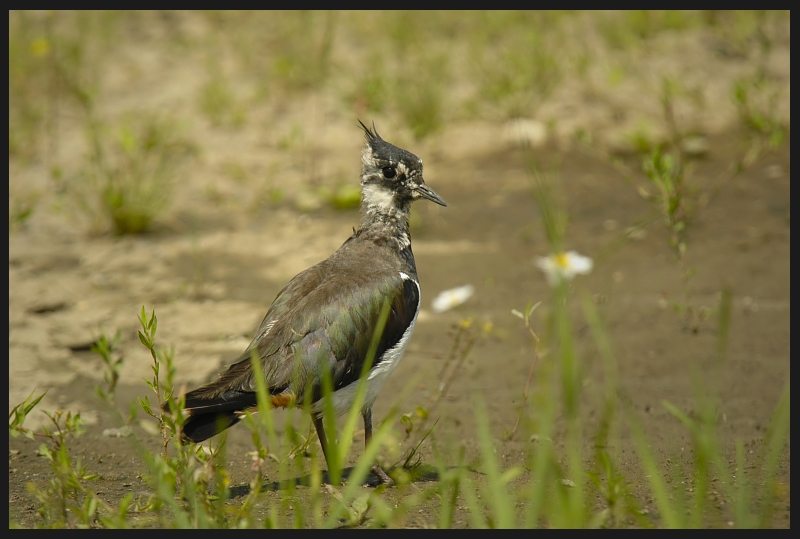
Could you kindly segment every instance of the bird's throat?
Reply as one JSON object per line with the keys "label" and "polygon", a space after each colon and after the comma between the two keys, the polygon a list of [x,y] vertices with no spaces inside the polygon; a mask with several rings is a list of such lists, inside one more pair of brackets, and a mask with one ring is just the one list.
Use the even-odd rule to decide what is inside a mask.
{"label": "bird's throat", "polygon": [[400,250],[407,248],[410,244],[410,238],[408,222],[410,203],[398,205],[396,199],[384,189],[372,186],[365,186],[362,193],[361,211],[362,215],[359,235],[366,238],[371,236],[396,239]]}

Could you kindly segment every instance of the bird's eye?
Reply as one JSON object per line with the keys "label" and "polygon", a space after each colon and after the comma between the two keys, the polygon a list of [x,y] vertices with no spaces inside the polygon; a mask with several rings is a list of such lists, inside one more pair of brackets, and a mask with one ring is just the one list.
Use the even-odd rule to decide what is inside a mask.
{"label": "bird's eye", "polygon": [[394,178],[396,175],[396,169],[393,167],[384,167],[382,170],[384,177],[388,179]]}

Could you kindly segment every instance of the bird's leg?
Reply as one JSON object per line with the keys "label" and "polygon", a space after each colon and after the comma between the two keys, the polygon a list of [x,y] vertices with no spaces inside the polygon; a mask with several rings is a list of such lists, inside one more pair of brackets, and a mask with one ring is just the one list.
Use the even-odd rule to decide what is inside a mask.
{"label": "bird's leg", "polygon": [[[364,410],[362,414],[365,432],[365,449],[370,443],[372,436],[372,409],[371,407]],[[388,486],[392,486],[395,483],[376,461],[371,470],[372,473],[378,477],[380,481]]]}
{"label": "bird's leg", "polygon": [[318,436],[322,449],[324,458],[330,474],[331,467],[328,458],[327,448],[328,442],[324,429],[322,417],[318,417],[314,416],[314,423]]}

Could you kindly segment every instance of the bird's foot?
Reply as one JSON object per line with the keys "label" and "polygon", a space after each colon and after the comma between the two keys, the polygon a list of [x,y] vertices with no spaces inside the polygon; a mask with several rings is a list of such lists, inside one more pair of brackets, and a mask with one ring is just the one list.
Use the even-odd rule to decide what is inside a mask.
{"label": "bird's foot", "polygon": [[394,480],[376,463],[371,470],[374,475],[377,476],[381,483],[386,485],[390,487],[394,485]]}

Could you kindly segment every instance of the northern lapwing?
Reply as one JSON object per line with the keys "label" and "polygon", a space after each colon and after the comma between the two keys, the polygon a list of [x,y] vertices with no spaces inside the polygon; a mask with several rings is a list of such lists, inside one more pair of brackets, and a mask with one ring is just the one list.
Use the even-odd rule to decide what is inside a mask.
{"label": "northern lapwing", "polygon": [[[330,375],[333,390],[332,403],[337,414],[348,412],[355,398],[365,361],[373,361],[365,373],[367,386],[362,408],[366,444],[370,443],[372,432],[373,405],[380,390],[400,360],[412,335],[420,308],[421,294],[409,231],[410,203],[423,198],[445,207],[447,202],[424,182],[422,160],[415,155],[383,140],[373,125],[372,130],[359,121],[367,139],[361,157],[361,225],[330,257],[298,274],[278,293],[247,349],[213,382],[185,394],[186,419],[182,434],[186,441],[201,442],[234,425],[244,416],[243,412],[257,408],[256,388],[251,361],[252,352],[258,356],[273,407],[308,406],[329,468],[328,444],[323,425],[323,378]],[[392,479],[376,464],[371,470],[383,483],[392,484]],[[367,357],[375,331],[381,331],[374,358]],[[389,312],[383,329],[377,327],[383,311],[386,304]]]}

